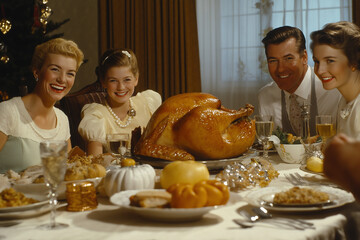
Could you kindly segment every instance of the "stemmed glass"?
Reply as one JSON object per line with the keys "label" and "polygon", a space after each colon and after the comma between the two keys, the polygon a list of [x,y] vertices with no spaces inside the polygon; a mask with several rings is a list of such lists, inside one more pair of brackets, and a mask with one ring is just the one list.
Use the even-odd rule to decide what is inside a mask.
{"label": "stemmed glass", "polygon": [[269,115],[255,115],[254,117],[255,121],[256,133],[258,140],[263,147],[263,156],[264,158],[268,158],[268,141],[272,134],[274,126],[273,120],[273,116]]}
{"label": "stemmed glass", "polygon": [[117,157],[117,164],[119,164],[122,159],[127,156],[130,156],[130,139],[129,134],[125,133],[114,133],[112,134],[107,134],[107,140],[110,151]]}
{"label": "stemmed glass", "polygon": [[322,142],[325,143],[326,143],[327,139],[334,135],[335,135],[335,130],[331,115],[320,115],[316,116],[316,128],[317,134],[321,136],[322,138]]}
{"label": "stemmed glass", "polygon": [[40,228],[49,229],[61,229],[69,226],[68,224],[60,223],[55,222],[57,201],[57,189],[64,180],[65,172],[66,172],[67,152],[68,145],[67,141],[46,141],[40,143],[40,154],[42,162],[44,177],[46,184],[49,189],[49,202],[51,207],[50,222],[49,224],[40,225]]}

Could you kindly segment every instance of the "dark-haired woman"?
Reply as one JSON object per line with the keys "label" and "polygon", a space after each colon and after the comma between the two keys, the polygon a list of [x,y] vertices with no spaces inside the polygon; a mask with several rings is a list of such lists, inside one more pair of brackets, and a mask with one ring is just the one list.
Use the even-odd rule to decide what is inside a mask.
{"label": "dark-haired woman", "polygon": [[343,21],[332,23],[325,25],[323,29],[312,33],[311,36],[312,41],[311,46],[313,53],[313,57],[315,64],[314,68],[317,75],[322,82],[324,89],[328,90],[337,88],[343,97],[340,100],[337,112],[337,133],[343,133],[355,139],[360,139],[360,27],[350,22]]}
{"label": "dark-haired woman", "polygon": [[87,154],[95,156],[110,151],[107,147],[106,135],[112,133],[126,133],[131,136],[132,130],[139,126],[145,128],[152,115],[161,104],[161,97],[156,91],[148,90],[137,93],[136,96],[132,96],[138,83],[139,75],[139,70],[135,54],[129,49],[113,49],[104,53],[100,60],[100,64],[97,68],[96,73],[107,93],[105,104],[94,103],[85,105],[82,110],[82,119],[79,125],[78,130],[80,134],[87,143]]}

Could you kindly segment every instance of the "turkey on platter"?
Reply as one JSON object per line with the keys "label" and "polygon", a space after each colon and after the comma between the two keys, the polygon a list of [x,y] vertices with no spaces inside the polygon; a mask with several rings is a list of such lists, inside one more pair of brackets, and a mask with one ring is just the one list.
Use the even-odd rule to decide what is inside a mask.
{"label": "turkey on platter", "polygon": [[153,115],[140,139],[134,149],[134,154],[150,157],[174,161],[174,160],[217,159],[224,159],[238,156],[245,152],[253,144],[255,137],[255,122],[248,117],[253,113],[254,109],[252,105],[248,104],[243,108],[236,110],[227,109],[222,106],[219,99],[210,94],[202,93],[186,93],[176,95],[169,98],[161,105]]}

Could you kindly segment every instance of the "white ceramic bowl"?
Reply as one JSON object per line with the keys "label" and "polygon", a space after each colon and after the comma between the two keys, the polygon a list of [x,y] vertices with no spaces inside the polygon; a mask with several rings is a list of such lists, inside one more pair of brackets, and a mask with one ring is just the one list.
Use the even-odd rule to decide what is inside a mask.
{"label": "white ceramic bowl", "polygon": [[299,164],[305,162],[306,159],[305,150],[304,146],[301,144],[274,144],[277,151],[280,157],[284,162],[289,163],[295,163]]}

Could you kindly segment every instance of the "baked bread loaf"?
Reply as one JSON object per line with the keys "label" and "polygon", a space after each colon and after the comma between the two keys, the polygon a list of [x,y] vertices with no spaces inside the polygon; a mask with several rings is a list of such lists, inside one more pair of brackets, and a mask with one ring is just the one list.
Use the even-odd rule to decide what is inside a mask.
{"label": "baked bread loaf", "polygon": [[171,194],[165,191],[154,191],[148,190],[150,191],[141,191],[133,195],[129,198],[131,207],[132,206],[147,208],[166,208],[170,207],[171,198]]}
{"label": "baked bread loaf", "polygon": [[67,169],[64,180],[67,181],[81,180],[86,179],[100,177],[104,177],[106,174],[106,170],[102,165],[95,163],[91,163],[93,164],[85,165],[74,165],[71,167]]}

